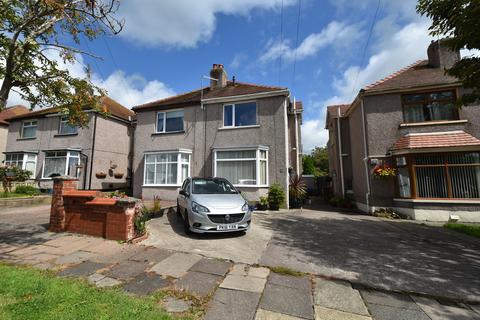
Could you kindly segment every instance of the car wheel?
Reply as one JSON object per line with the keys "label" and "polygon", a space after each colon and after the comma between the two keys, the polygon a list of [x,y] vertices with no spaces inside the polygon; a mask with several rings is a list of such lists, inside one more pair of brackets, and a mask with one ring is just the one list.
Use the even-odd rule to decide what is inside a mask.
{"label": "car wheel", "polygon": [[184,223],[184,230],[186,235],[190,235],[192,234],[192,230],[191,232],[189,222],[188,216],[188,212],[185,212]]}
{"label": "car wheel", "polygon": [[177,200],[177,204],[176,211],[177,215],[181,216],[181,210],[178,202]]}

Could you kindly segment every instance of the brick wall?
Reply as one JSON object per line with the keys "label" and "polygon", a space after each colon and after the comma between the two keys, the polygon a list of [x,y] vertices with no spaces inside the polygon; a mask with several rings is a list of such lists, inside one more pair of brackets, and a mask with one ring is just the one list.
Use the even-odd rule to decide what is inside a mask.
{"label": "brick wall", "polygon": [[50,231],[57,232],[62,232],[64,231],[95,236],[113,240],[131,240],[135,235],[134,228],[135,206],[135,202],[131,201],[125,201],[108,198],[102,198],[98,191],[84,191],[76,190],[78,180],[64,177],[59,177],[54,179],[51,213],[50,218]]}

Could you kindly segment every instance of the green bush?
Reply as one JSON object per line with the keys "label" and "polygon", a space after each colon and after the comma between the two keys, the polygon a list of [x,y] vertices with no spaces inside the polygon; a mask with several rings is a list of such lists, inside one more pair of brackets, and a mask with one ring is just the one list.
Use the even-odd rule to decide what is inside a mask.
{"label": "green bush", "polygon": [[270,186],[268,193],[268,200],[269,206],[271,210],[278,210],[280,206],[284,203],[285,199],[285,194],[283,189],[280,184],[276,183],[275,183]]}
{"label": "green bush", "polygon": [[19,194],[23,194],[31,196],[35,196],[40,194],[40,193],[38,189],[32,186],[24,185],[20,185],[22,186],[17,186],[15,189],[15,193]]}

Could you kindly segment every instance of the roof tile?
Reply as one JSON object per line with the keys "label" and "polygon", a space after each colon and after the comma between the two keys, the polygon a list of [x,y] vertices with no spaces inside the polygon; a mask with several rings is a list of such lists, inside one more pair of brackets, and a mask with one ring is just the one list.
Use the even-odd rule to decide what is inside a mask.
{"label": "roof tile", "polygon": [[453,147],[460,146],[480,146],[480,140],[473,136],[463,131],[451,131],[453,132],[437,133],[407,134],[396,141],[392,147],[391,150],[417,149],[430,148]]}

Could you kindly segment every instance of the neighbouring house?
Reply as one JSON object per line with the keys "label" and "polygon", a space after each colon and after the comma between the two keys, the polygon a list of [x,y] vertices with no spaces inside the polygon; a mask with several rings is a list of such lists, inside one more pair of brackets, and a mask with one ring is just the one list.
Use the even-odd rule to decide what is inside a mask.
{"label": "neighbouring house", "polygon": [[[362,89],[350,105],[328,106],[326,127],[329,131],[330,172],[334,183],[334,191],[337,196],[351,198],[361,210],[368,212],[387,207],[418,220],[429,220],[444,221],[458,218],[462,221],[480,221],[480,107],[478,103],[457,108],[455,102],[464,92],[461,83],[456,79],[445,74],[445,69],[450,67],[460,59],[460,54],[446,49],[441,40],[432,42],[428,49],[428,60],[419,61],[377,82]],[[388,168],[395,168],[395,176],[388,176]],[[379,172],[387,173],[384,177],[379,176]]]}
{"label": "neighbouring house", "polygon": [[7,140],[9,123],[8,120],[13,117],[19,115],[24,114],[29,112],[29,109],[27,107],[20,105],[12,106],[6,108],[0,112],[0,163],[3,163],[5,159],[5,155],[4,153],[6,149]]}
{"label": "neighbouring house", "polygon": [[132,109],[137,113],[134,143],[134,156],[133,165],[134,175],[133,190],[134,196],[150,199],[156,195],[165,200],[176,200],[177,190],[188,176],[217,177],[224,177],[238,187],[249,200],[256,200],[267,193],[269,185],[279,183],[288,194],[289,174],[301,173],[301,151],[300,132],[302,117],[302,104],[291,100],[289,90],[285,88],[242,83],[234,80],[230,81],[222,64],[214,64],[210,74],[210,86],[164,99],[137,106]]}
{"label": "neighbouring house", "polygon": [[33,172],[32,179],[38,181],[38,186],[43,189],[51,189],[53,185],[51,177],[60,175],[79,178],[79,189],[108,190],[130,188],[131,172],[131,154],[133,138],[133,125],[134,113],[107,96],[100,99],[105,115],[91,108],[85,108],[89,118],[86,126],[80,127],[69,125],[67,118],[55,107],[31,112],[10,118],[10,122],[5,153],[5,164],[18,166]]}

